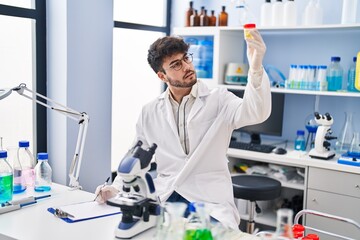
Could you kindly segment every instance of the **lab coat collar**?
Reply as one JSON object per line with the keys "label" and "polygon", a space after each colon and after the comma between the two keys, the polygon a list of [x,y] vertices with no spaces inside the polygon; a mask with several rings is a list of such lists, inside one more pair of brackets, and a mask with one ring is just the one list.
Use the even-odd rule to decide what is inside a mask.
{"label": "lab coat collar", "polygon": [[[201,80],[197,80],[197,83],[194,85],[192,90],[191,93],[195,98],[199,97],[203,97],[209,95],[210,93],[210,92],[206,84],[204,84]],[[168,87],[159,97],[159,99],[165,99],[165,97],[169,96],[170,92]]]}

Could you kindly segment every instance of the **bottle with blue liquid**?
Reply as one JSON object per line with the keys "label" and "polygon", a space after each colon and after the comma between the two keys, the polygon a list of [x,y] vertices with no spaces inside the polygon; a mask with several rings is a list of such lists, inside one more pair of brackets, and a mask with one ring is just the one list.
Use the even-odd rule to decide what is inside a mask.
{"label": "bottle with blue liquid", "polygon": [[13,192],[13,171],[11,167],[7,161],[7,151],[1,150],[0,151],[0,204],[5,203],[12,200]]}
{"label": "bottle with blue liquid", "polygon": [[328,91],[337,91],[342,89],[343,79],[343,69],[340,63],[341,58],[337,56],[332,56],[331,59],[331,63],[328,68],[327,71],[327,75]]}
{"label": "bottle with blue liquid", "polygon": [[347,90],[350,92],[358,92],[360,91],[355,88],[355,81],[356,69],[356,65],[357,57],[353,57],[353,62],[350,67],[348,73]]}
{"label": "bottle with blue liquid", "polygon": [[48,153],[38,153],[38,162],[36,166],[35,167],[35,186],[34,190],[38,192],[44,192],[49,191],[51,190],[52,178],[52,170],[48,162]]}
{"label": "bottle with blue liquid", "polygon": [[298,151],[305,151],[306,143],[305,138],[304,134],[305,136],[305,131],[301,130],[297,130],[297,136],[295,140],[294,149]]}

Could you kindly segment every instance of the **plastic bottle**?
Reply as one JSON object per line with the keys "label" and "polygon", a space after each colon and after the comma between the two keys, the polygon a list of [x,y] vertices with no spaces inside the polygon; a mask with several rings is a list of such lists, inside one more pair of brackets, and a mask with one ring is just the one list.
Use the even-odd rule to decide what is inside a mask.
{"label": "plastic bottle", "polygon": [[354,57],[353,60],[353,62],[350,67],[348,73],[347,90],[351,92],[358,92],[360,91],[355,88],[355,79],[356,69],[356,65],[357,57]]}
{"label": "plastic bottle", "polygon": [[3,150],[0,150],[0,190],[1,188],[0,195],[0,203],[4,203],[12,200],[13,188],[13,171],[11,167],[7,161],[7,151]]}
{"label": "plastic bottle", "polygon": [[34,174],[35,161],[33,155],[29,149],[30,143],[29,145],[29,141],[24,140],[26,141],[19,141],[19,147],[17,153],[17,164],[20,164],[20,166],[14,164],[14,176],[15,180],[14,187],[14,193],[17,193],[25,191],[27,187],[33,187],[35,179]]}
{"label": "plastic bottle", "polygon": [[321,65],[317,67],[316,78],[316,90],[321,91],[327,91],[328,89],[327,79],[326,78],[327,66],[323,65]]}
{"label": "plastic bottle", "polygon": [[303,16],[303,25],[318,25],[322,24],[323,12],[322,8],[318,0],[317,1],[313,0],[309,0],[309,1],[305,9]]}
{"label": "plastic bottle", "polygon": [[251,31],[255,29],[256,29],[256,24],[252,23],[248,23],[243,26],[244,32],[244,38],[247,39],[253,39],[252,34],[251,36]]}
{"label": "plastic bottle", "polygon": [[327,70],[327,75],[328,91],[337,91],[342,89],[343,79],[343,69],[340,63],[341,59],[340,57],[336,56],[332,56],[331,58],[331,62]]}
{"label": "plastic bottle", "polygon": [[283,24],[285,26],[296,26],[297,24],[297,6],[294,0],[288,0],[288,1],[284,3],[284,7]]}
{"label": "plastic bottle", "polygon": [[276,0],[276,2],[272,4],[272,26],[278,27],[283,25],[284,7],[282,0]]}
{"label": "plastic bottle", "polygon": [[225,10],[226,7],[224,6],[222,6],[222,10],[219,15],[219,16],[218,20],[219,18],[218,26],[227,26],[228,24],[228,14]]}
{"label": "plastic bottle", "polygon": [[305,131],[301,130],[297,130],[297,136],[295,140],[294,147],[295,150],[301,151],[305,151],[306,142],[305,139]]}
{"label": "plastic bottle", "polygon": [[342,13],[341,23],[344,24],[352,24],[356,22],[357,1],[357,0],[343,0]]}
{"label": "plastic bottle", "polygon": [[200,26],[200,16],[198,15],[198,11],[196,10],[195,9],[193,15],[191,15],[190,20],[190,26]]}
{"label": "plastic bottle", "polygon": [[38,192],[44,192],[49,191],[51,190],[52,178],[52,170],[48,162],[48,153],[38,153],[38,162],[35,168],[35,186],[34,190]]}
{"label": "plastic bottle", "polygon": [[189,7],[187,11],[186,10],[185,19],[185,26],[187,27],[191,26],[190,23],[191,14],[192,16],[194,11],[193,5],[193,1],[190,1],[189,3]]}
{"label": "plastic bottle", "polygon": [[260,25],[263,26],[271,26],[272,24],[272,9],[271,0],[265,0],[265,1],[261,6],[260,21]]}
{"label": "plastic bottle", "polygon": [[213,10],[211,10],[211,15],[209,17],[209,26],[216,26],[217,19],[215,15],[215,11]]}

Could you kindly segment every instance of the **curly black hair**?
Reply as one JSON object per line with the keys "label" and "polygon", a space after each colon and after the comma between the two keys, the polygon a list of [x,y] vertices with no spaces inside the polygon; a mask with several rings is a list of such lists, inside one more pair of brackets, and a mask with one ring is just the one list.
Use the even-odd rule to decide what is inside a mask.
{"label": "curly black hair", "polygon": [[189,44],[185,43],[183,39],[181,37],[175,36],[165,36],[167,37],[160,38],[155,41],[150,47],[148,51],[148,57],[147,59],[149,64],[156,74],[160,71],[165,72],[165,71],[162,67],[163,62],[165,57],[169,57],[175,54],[180,53],[185,53],[187,52],[189,48]]}

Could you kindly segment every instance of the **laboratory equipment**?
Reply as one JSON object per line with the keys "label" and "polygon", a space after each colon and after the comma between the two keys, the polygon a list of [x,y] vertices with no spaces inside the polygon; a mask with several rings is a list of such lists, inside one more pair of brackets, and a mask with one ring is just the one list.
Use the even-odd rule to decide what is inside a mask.
{"label": "laboratory equipment", "polygon": [[[358,61],[356,61],[355,77],[355,88],[360,91],[360,60]],[[357,59],[360,59],[360,52],[358,52],[357,55]]]}
{"label": "laboratory equipment", "polygon": [[215,15],[215,11],[213,10],[211,10],[211,15],[209,17],[209,26],[216,26],[217,19]]}
{"label": "laboratory equipment", "polygon": [[51,190],[52,178],[52,170],[48,162],[48,153],[38,153],[38,162],[36,166],[35,167],[35,186],[34,190],[38,192],[44,192],[49,191]]}
{"label": "laboratory equipment", "polygon": [[108,200],[107,204],[120,207],[122,214],[122,218],[115,231],[115,236],[118,238],[130,238],[156,225],[156,215],[158,215],[157,211],[159,207],[159,203],[156,195],[155,188],[151,175],[147,172],[150,170],[150,164],[152,157],[158,145],[153,144],[149,149],[145,150],[141,148],[142,142],[138,141],[133,148],[130,149],[120,162],[117,172],[123,183],[123,191],[114,197]]}
{"label": "laboratory equipment", "polygon": [[249,68],[248,64],[242,63],[228,63],[226,66],[225,83],[230,84],[237,84],[245,86],[247,84],[247,80],[248,70]]}
{"label": "laboratory equipment", "polygon": [[8,164],[7,159],[7,151],[1,150],[0,151],[0,190],[1,188],[0,195],[0,203],[4,203],[8,201],[12,200],[13,188],[13,171],[10,165]]}
{"label": "laboratory equipment", "polygon": [[194,12],[193,3],[193,1],[190,1],[189,3],[189,7],[186,12],[185,15],[185,26],[187,27],[191,26],[190,23],[191,14],[192,16]]}
{"label": "laboratory equipment", "polygon": [[293,0],[287,0],[284,4],[284,8],[283,25],[286,26],[296,26],[297,24],[297,5],[295,1]]}
{"label": "laboratory equipment", "polygon": [[341,23],[344,24],[355,24],[356,22],[357,1],[358,0],[342,0],[343,2],[342,8]]}
{"label": "laboratory equipment", "polygon": [[275,239],[282,237],[285,237],[289,239],[293,239],[292,224],[293,226],[293,210],[286,208],[281,208],[277,210],[277,220],[275,234],[274,232]]}
{"label": "laboratory equipment", "polygon": [[[89,120],[89,116],[84,112],[79,112],[56,102],[49,98],[45,96],[35,92],[25,86],[27,85],[23,83],[18,86],[10,89],[0,89],[0,100],[10,95],[14,91],[22,96],[31,100],[45,107],[60,113],[74,120],[78,121],[79,129],[77,141],[74,155],[70,166],[69,173],[69,179],[70,177],[69,186],[73,189],[80,189],[82,188],[79,183],[79,176],[85,142]],[[39,100],[42,99],[42,101]]]}
{"label": "laboratory equipment", "polygon": [[340,132],[340,133],[335,145],[335,151],[340,154],[342,154],[346,153],[349,149],[352,138],[354,132],[353,117],[353,113],[351,112],[344,112],[345,116],[345,120]]}
{"label": "laboratory equipment", "polygon": [[213,239],[212,232],[210,229],[210,216],[208,212],[207,205],[206,207],[205,203],[200,202],[196,202],[194,203],[190,203],[189,205],[189,209],[190,213],[187,219],[187,221],[185,225],[185,233],[184,240],[198,240],[202,239],[211,240]]}
{"label": "laboratory equipment", "polygon": [[271,26],[272,22],[272,7],[271,0],[264,0],[266,1],[261,4],[260,20],[260,24],[262,27],[267,26]]}
{"label": "laboratory equipment", "polygon": [[272,26],[277,27],[279,27],[283,25],[284,8],[284,4],[283,4],[282,0],[275,0],[274,4],[273,2],[272,5]]}
{"label": "laboratory equipment", "polygon": [[305,145],[305,149],[307,149],[308,144],[310,147],[310,149],[314,147],[314,142],[316,133],[318,126],[318,125],[316,122],[313,114],[311,114],[307,116],[305,120],[305,128],[307,129],[308,133]]}
{"label": "laboratory equipment", "polygon": [[167,225],[167,228],[166,239],[179,240],[183,240],[185,231],[184,226],[184,214],[187,207],[187,204],[182,202],[167,202],[165,203],[166,215],[164,215],[168,218],[165,220]]}
{"label": "laboratory equipment", "polygon": [[327,70],[326,76],[328,85],[328,91],[337,91],[342,89],[343,79],[343,69],[340,63],[341,59],[340,57],[336,56],[332,56],[331,58],[331,62]]}
{"label": "laboratory equipment", "polygon": [[327,140],[332,140],[337,138],[332,136],[331,137],[332,132],[331,127],[333,123],[333,117],[328,113],[324,113],[326,114],[322,115],[317,112],[314,113],[316,123],[319,124],[319,125],[316,132],[315,143],[315,147],[309,151],[309,156],[313,158],[317,158],[327,160],[332,158],[335,156],[335,152],[331,150],[330,149],[330,142]]}
{"label": "laboratory equipment", "polygon": [[13,193],[16,194],[24,192],[28,187],[34,187],[34,173],[35,161],[33,155],[29,149],[29,145],[30,147],[29,141],[19,141],[18,146],[16,153],[11,149],[13,157],[13,163],[12,163],[14,178],[13,189]]}
{"label": "laboratory equipment", "polygon": [[360,166],[360,139],[359,132],[354,132],[352,140],[348,152],[341,155],[338,160],[338,163],[343,164],[345,164],[355,166]]}
{"label": "laboratory equipment", "polygon": [[347,86],[347,90],[350,92],[359,92],[355,87],[355,79],[356,69],[356,65],[357,57],[353,57],[353,62],[350,67],[348,71],[348,77]]}
{"label": "laboratory equipment", "polygon": [[256,24],[252,23],[246,23],[246,25],[245,23],[243,27],[244,29],[244,38],[247,39],[253,39],[252,34],[251,36],[251,31],[256,28]]}
{"label": "laboratory equipment", "polygon": [[228,24],[228,14],[225,9],[226,9],[226,6],[222,6],[222,10],[219,15],[218,20],[218,26],[227,26]]}
{"label": "laboratory equipment", "polygon": [[305,131],[301,130],[297,130],[297,134],[294,145],[294,149],[298,151],[305,151],[306,147],[305,137],[304,134],[305,136]]}
{"label": "laboratory equipment", "polygon": [[25,180],[23,175],[22,166],[19,159],[18,154],[19,147],[8,147],[8,156],[9,164],[12,166],[13,170],[13,194],[23,193],[26,189],[27,187],[25,183]]}

